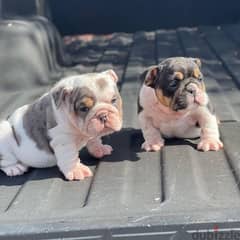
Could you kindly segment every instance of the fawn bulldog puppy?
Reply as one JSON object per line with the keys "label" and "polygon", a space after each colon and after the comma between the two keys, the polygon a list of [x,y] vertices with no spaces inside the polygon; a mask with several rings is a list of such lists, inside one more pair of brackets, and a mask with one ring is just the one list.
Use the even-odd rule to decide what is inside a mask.
{"label": "fawn bulldog puppy", "polygon": [[212,150],[216,151],[222,148],[223,144],[220,140],[219,136],[218,121],[212,109],[205,87],[202,74],[200,70],[201,66],[200,60],[195,58],[173,57],[163,61],[158,65],[149,67],[141,76],[144,82],[141,88],[138,101],[138,117],[145,141],[141,147],[147,151],[158,151],[163,147],[164,143],[163,137],[168,138],[176,137],[179,138],[195,138],[200,136],[200,141],[197,147],[200,150],[207,151]]}
{"label": "fawn bulldog puppy", "polygon": [[80,162],[79,155],[79,150],[86,146],[90,154],[98,158],[111,154],[112,150],[111,146],[102,144],[101,137],[120,130],[122,125],[122,101],[116,83],[118,78],[113,69],[99,73],[92,73],[68,77],[61,80],[49,91],[31,104],[18,108],[7,120],[0,123],[0,168],[9,176],[20,175],[27,171],[28,167],[42,168],[57,165],[67,180],[79,180],[92,175],[91,170]]}

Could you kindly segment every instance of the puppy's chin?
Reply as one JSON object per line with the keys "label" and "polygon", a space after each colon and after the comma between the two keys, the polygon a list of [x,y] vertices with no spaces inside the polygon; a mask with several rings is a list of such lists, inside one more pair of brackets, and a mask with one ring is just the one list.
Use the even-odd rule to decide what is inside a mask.
{"label": "puppy's chin", "polygon": [[187,94],[184,96],[182,96],[176,97],[174,102],[172,105],[172,110],[175,111],[179,112],[190,111],[195,109],[199,106],[205,106],[207,105],[209,100],[207,95],[206,92],[202,92],[194,96],[191,94]]}
{"label": "puppy's chin", "polygon": [[97,117],[93,117],[93,118],[89,120],[87,127],[87,131],[88,135],[93,136],[98,136],[108,134],[113,132],[118,131],[122,128],[122,122],[119,116],[116,115],[118,114],[110,113],[109,112],[108,120],[105,122],[100,121]]}

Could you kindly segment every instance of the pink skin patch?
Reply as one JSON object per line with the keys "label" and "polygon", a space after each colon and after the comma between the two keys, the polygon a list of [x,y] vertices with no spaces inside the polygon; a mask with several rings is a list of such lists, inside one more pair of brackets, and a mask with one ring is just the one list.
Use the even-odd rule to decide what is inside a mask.
{"label": "pink skin patch", "polygon": [[[90,34],[83,34],[83,35],[67,36],[64,37],[64,43],[66,44],[70,44],[75,41],[91,42],[92,41],[96,38],[96,35]],[[102,38],[107,40],[112,38],[112,34],[107,34],[105,35],[101,35],[101,39]]]}
{"label": "pink skin patch", "polygon": [[195,97],[195,102],[199,104],[200,105],[205,105],[203,104],[207,101],[205,101],[205,97],[204,94],[200,93],[201,94],[197,94]]}

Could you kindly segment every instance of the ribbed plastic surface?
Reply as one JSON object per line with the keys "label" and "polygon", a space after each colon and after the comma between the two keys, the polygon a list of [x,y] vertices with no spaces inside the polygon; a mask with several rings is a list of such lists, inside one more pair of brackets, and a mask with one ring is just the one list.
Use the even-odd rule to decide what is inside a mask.
{"label": "ribbed plastic surface", "polygon": [[[240,31],[239,25],[221,27],[207,27],[149,32],[140,32],[133,34],[116,33],[110,36],[94,37],[92,41],[76,40],[66,47],[72,58],[72,62],[80,64],[83,71],[100,71],[111,67],[118,73],[120,80],[119,85],[124,103],[124,125],[123,130],[104,139],[115,149],[112,155],[98,161],[89,156],[85,149],[80,153],[81,159],[93,169],[94,176],[88,180],[69,182],[64,180],[57,168],[41,169],[32,169],[23,176],[11,178],[0,172],[0,238],[11,239],[11,238],[28,239],[136,239],[152,240],[159,239],[194,239],[199,232],[227,232],[237,234],[240,226],[240,193],[239,189],[240,167],[240,101],[239,88],[240,78],[239,41],[235,32]],[[161,153],[143,152],[140,148],[143,139],[137,121],[137,96],[141,84],[138,77],[144,68],[165,58],[178,55],[200,57],[203,63],[203,69],[206,79],[207,90],[221,121],[220,130],[225,147],[223,151],[202,153],[196,150],[197,140],[168,140]],[[17,107],[30,102],[45,91],[49,84],[42,86],[32,86],[27,90],[2,91],[0,95],[0,107],[1,117],[5,117]],[[15,67],[7,64],[6,69]],[[2,43],[0,38],[0,49],[2,49]],[[1,78],[0,85],[5,81]]]}

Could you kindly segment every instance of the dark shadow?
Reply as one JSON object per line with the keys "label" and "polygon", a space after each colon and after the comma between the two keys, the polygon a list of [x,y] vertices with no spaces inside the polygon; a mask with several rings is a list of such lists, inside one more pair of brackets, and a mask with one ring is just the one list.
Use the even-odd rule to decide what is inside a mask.
{"label": "dark shadow", "polygon": [[130,161],[136,161],[140,160],[140,159],[137,154],[140,150],[141,146],[140,144],[141,140],[141,136],[136,133],[140,131],[132,128],[125,128],[121,130],[121,131],[105,137],[103,142],[112,146],[114,150],[112,154],[112,155],[104,157],[101,161],[109,162]]}
{"label": "dark shadow", "polygon": [[200,138],[190,139],[185,139],[173,138],[171,139],[166,139],[165,141],[165,145],[167,146],[171,146],[182,145],[189,146],[195,149],[197,148],[197,146],[196,141]]}
{"label": "dark shadow", "polygon": [[[189,139],[184,139],[176,138],[166,139],[165,137],[165,146],[184,145],[190,146],[195,149],[197,145],[196,142],[199,138]],[[132,136],[132,140],[133,138],[135,143],[134,146],[134,151],[138,152],[136,153],[144,152],[143,148],[142,150],[141,147],[141,146],[144,141],[143,136],[141,130],[135,130],[135,131]]]}
{"label": "dark shadow", "polygon": [[[144,141],[144,139],[142,133],[140,129],[128,128],[124,128],[119,132],[115,133],[104,138],[104,143],[108,144],[112,146],[114,150],[112,154],[109,156],[107,156],[100,160],[101,161],[108,162],[131,161],[137,161],[141,159],[141,155],[140,157],[139,154],[145,151],[141,148],[141,146]],[[191,139],[185,139],[173,138],[171,139],[165,139],[165,146],[184,145],[189,146],[195,149],[199,138]]]}
{"label": "dark shadow", "polygon": [[[111,163],[123,161],[137,161],[141,160],[141,156],[139,154],[145,151],[141,147],[144,140],[141,130],[132,128],[125,128],[118,132],[110,135],[103,138],[103,142],[112,146],[114,150],[113,150],[112,154],[101,159],[97,159],[89,154],[86,148],[84,148],[80,151],[79,155],[82,163],[89,166],[97,166],[97,164],[103,162],[107,162]],[[0,173],[0,185],[9,186],[13,186],[22,185],[26,182],[30,180],[32,181],[37,180],[55,178],[59,178],[65,181],[64,177],[57,167],[53,167],[49,168],[45,168],[39,169],[30,168],[28,172],[23,175],[19,176],[11,177],[6,176],[1,170]],[[167,146],[186,145],[190,146],[196,150],[196,139],[179,139],[175,138],[173,139],[165,139],[165,145]]]}
{"label": "dark shadow", "polygon": [[4,172],[2,171],[0,171],[0,186],[15,186],[20,185],[20,186],[24,184],[31,174],[31,172],[33,171],[29,170],[30,171],[25,174],[20,176],[10,177],[6,176]]}
{"label": "dark shadow", "polygon": [[132,128],[125,128],[118,132],[117,132],[103,138],[103,143],[106,144],[111,145],[113,149],[113,151],[111,155],[103,157],[104,158],[100,159],[95,158],[89,154],[86,148],[83,148],[80,152],[80,154],[81,162],[89,166],[93,166],[101,162],[109,162],[130,161],[136,161],[140,160],[140,159],[137,154],[137,153],[141,151],[141,144],[143,140],[142,135],[140,131]]}
{"label": "dark shadow", "polygon": [[44,179],[55,178],[60,178],[64,179],[63,175],[61,173],[58,169],[57,167],[52,167],[50,168],[44,168],[40,169],[30,168],[27,173],[23,174],[24,175],[16,176],[12,177],[6,176],[4,172],[0,171],[0,186],[20,186],[24,185],[27,181],[31,181]]}

